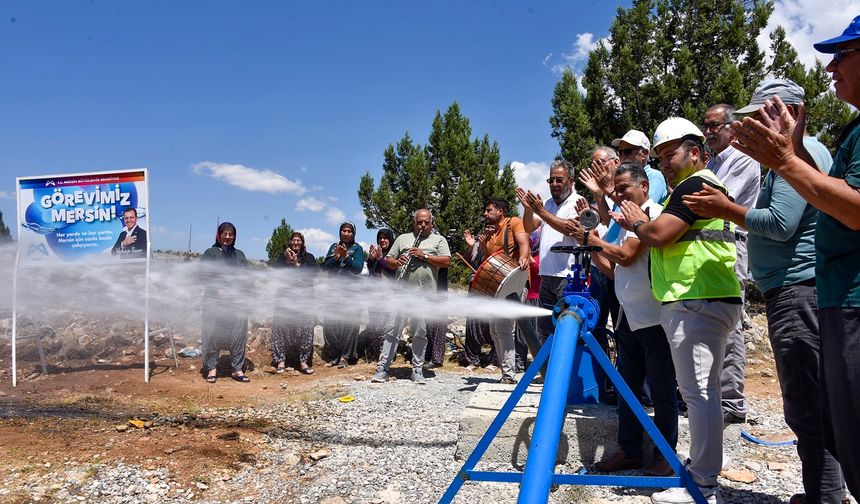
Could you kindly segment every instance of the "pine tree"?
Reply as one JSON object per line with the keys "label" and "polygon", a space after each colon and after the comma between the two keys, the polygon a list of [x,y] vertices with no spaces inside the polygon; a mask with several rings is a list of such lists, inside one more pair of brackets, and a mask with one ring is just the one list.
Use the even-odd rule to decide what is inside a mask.
{"label": "pine tree", "polygon": [[280,224],[274,228],[272,235],[266,246],[269,264],[274,264],[279,256],[283,254],[289,243],[290,237],[293,233],[293,229],[289,225],[282,217]]}
{"label": "pine tree", "polygon": [[553,115],[549,118],[552,129],[551,136],[558,140],[561,149],[560,157],[573,163],[577,166],[582,166],[590,156],[590,152],[596,145],[591,133],[592,129],[590,118],[587,112],[584,100],[577,86],[577,79],[569,69],[565,69],[560,80],[556,85],[553,95],[552,102]]}
{"label": "pine tree", "polygon": [[[412,231],[411,216],[416,209],[427,208],[434,214],[436,230],[447,238],[453,252],[462,250],[464,246],[462,235],[464,229],[480,230],[484,202],[491,198],[505,199],[515,209],[515,180],[510,164],[500,168],[499,145],[487,135],[473,139],[469,120],[461,112],[459,104],[455,102],[444,113],[436,112],[426,146],[417,145],[407,132],[396,145],[388,145],[383,154],[383,173],[377,186],[369,172],[362,177],[358,192],[368,228],[389,227],[399,234]],[[462,281],[467,275],[464,265],[454,261],[449,276],[452,281]]]}
{"label": "pine tree", "polygon": [[3,220],[3,215],[1,210],[0,212],[0,243],[7,242],[12,240],[11,235],[10,229],[6,225]]}
{"label": "pine tree", "polygon": [[[637,129],[650,134],[659,122],[673,115],[682,116],[698,123],[709,106],[717,102],[746,103],[754,86],[764,74],[764,56],[754,40],[767,23],[773,5],[764,2],[747,0],[716,0],[709,2],[690,0],[635,0],[629,9],[619,8],[610,28],[608,45],[600,44],[590,53],[582,81],[587,94],[584,99],[570,83],[576,79],[563,73],[553,96],[553,115],[550,120],[554,137],[558,138],[562,154],[566,158],[595,144],[605,144],[630,129]],[[556,125],[588,125],[576,139],[560,134]],[[573,106],[578,102],[584,102],[584,107]]]}

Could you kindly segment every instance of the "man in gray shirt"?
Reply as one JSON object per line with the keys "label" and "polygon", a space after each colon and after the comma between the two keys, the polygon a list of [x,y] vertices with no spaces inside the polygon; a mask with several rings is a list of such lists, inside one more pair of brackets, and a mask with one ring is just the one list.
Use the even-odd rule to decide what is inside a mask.
{"label": "man in gray shirt", "polygon": [[[726,104],[718,104],[710,107],[704,116],[702,130],[706,137],[706,143],[716,153],[706,166],[723,182],[734,202],[748,209],[755,206],[760,190],[760,164],[731,146],[732,136],[730,125],[734,118],[734,107]],[[721,375],[722,405],[725,423],[741,423],[745,421],[747,410],[744,393],[745,347],[741,315],[727,341],[725,358]],[[735,268],[741,287],[742,299],[744,296],[744,282],[748,280],[747,231],[738,228],[735,242],[737,253]]]}
{"label": "man in gray shirt", "polygon": [[[391,269],[398,268],[396,278],[429,293],[436,293],[439,268],[447,268],[451,261],[450,249],[446,239],[440,235],[431,233],[433,226],[432,212],[424,208],[415,212],[413,220],[413,232],[400,235],[393,243],[386,257],[386,265]],[[407,321],[407,314],[397,312],[386,326],[383,336],[383,343],[376,373],[370,381],[377,383],[388,381],[389,368],[394,359],[401,334]],[[409,320],[411,321],[410,329],[412,336],[412,381],[418,384],[425,384],[422,368],[427,342],[427,333],[426,322],[420,315],[420,310],[414,310]]]}

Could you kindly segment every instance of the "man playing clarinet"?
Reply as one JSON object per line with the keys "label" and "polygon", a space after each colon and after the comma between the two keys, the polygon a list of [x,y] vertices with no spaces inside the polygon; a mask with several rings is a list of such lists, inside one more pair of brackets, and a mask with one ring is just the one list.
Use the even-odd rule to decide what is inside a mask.
{"label": "man playing clarinet", "polygon": [[[415,212],[413,219],[413,232],[397,236],[386,257],[386,263],[389,268],[398,268],[396,278],[427,293],[428,298],[437,291],[438,273],[440,268],[446,268],[450,265],[451,257],[449,246],[445,238],[438,234],[432,234],[433,220],[431,212],[426,209],[420,209]],[[422,368],[427,342],[425,321],[417,309],[409,315],[396,310],[390,323],[386,326],[377,371],[371,381],[377,383],[382,383],[388,380],[390,366],[394,359],[401,334],[408,320],[412,337],[412,368],[411,380],[417,384],[425,384]]]}

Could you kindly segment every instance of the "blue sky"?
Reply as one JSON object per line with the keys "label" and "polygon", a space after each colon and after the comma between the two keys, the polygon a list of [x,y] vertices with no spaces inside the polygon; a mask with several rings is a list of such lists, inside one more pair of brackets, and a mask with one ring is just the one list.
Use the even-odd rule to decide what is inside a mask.
{"label": "blue sky", "polygon": [[0,208],[10,229],[15,227],[15,177],[148,167],[150,178],[149,224],[155,249],[187,249],[191,224],[191,248],[199,251],[211,245],[217,220],[231,220],[238,227],[238,244],[250,257],[262,258],[273,227],[284,217],[293,228],[305,230],[312,252],[321,253],[335,237],[340,219],[357,221],[359,241],[370,242],[376,233],[365,230],[356,191],[361,175],[369,170],[378,181],[384,148],[407,132],[423,144],[435,112],[458,100],[476,135],[487,133],[500,144],[503,162],[515,162],[523,185],[536,184],[559,149],[548,124],[552,89],[564,64],[579,70],[589,48],[606,33],[619,3],[599,1],[511,2],[132,2],[78,1],[44,2],[7,1],[0,4]]}

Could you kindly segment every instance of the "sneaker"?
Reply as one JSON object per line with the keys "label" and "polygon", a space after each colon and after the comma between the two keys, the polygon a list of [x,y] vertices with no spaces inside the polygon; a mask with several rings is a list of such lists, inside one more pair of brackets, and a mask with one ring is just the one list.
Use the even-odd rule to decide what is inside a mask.
{"label": "sneaker", "polygon": [[421,368],[414,368],[411,375],[411,379],[414,383],[422,385],[426,384],[426,382]]}
{"label": "sneaker", "polygon": [[631,469],[637,469],[642,467],[642,462],[641,457],[628,457],[623,450],[619,450],[618,452],[596,463],[595,467],[598,471],[605,472],[612,472]]}
{"label": "sneaker", "polygon": [[500,379],[499,383],[502,384],[518,384],[517,380],[509,376],[504,376]]}
{"label": "sneaker", "polygon": [[388,381],[389,376],[387,371],[379,369],[370,380],[373,383],[384,383]]}
{"label": "sneaker", "polygon": [[[652,494],[651,498],[652,504],[695,504],[695,501],[686,488],[669,488],[669,489]],[[719,499],[715,488],[699,488],[705,498],[706,502],[710,504],[722,504],[722,499]]]}

